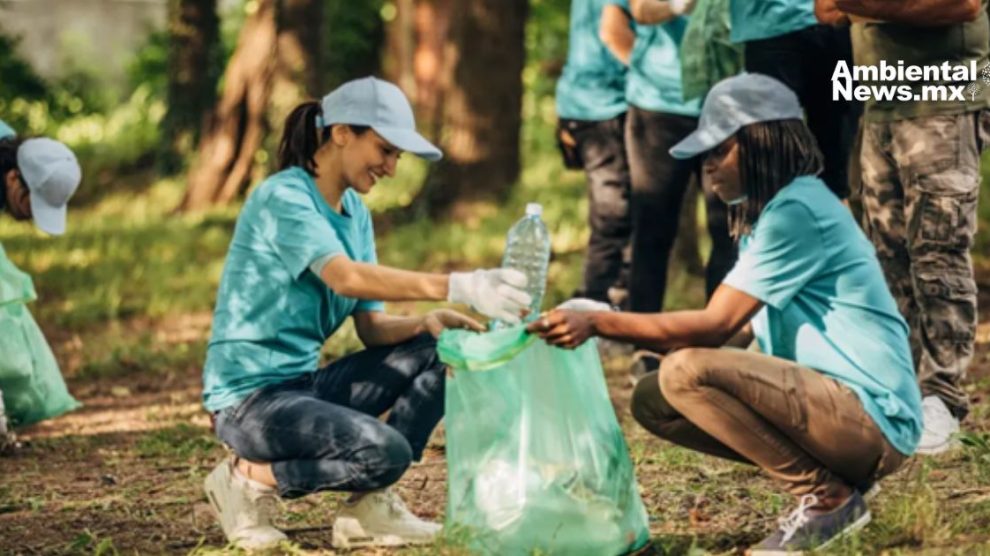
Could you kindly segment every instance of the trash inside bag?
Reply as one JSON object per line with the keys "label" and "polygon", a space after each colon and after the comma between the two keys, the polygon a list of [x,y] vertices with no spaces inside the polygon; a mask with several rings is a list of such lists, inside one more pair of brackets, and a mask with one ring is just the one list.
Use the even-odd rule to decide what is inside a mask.
{"label": "trash inside bag", "polygon": [[463,330],[447,330],[441,335],[438,345],[439,357],[454,370],[447,381],[445,418],[449,488],[446,518],[448,531],[463,531],[472,548],[486,554],[510,555],[539,553],[573,555],[615,555],[638,549],[649,541],[647,514],[639,494],[627,446],[611,405],[594,340],[572,351],[551,347],[517,327],[479,334]]}

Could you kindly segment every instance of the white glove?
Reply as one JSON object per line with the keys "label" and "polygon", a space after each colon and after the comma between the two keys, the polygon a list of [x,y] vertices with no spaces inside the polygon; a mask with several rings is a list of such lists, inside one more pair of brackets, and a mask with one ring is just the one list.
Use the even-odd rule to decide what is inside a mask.
{"label": "white glove", "polygon": [[671,12],[679,16],[692,11],[694,4],[694,0],[668,0],[668,2]]}
{"label": "white glove", "polygon": [[527,285],[527,276],[521,272],[513,269],[490,269],[486,270],[477,270],[467,273],[451,273],[449,279],[448,301],[466,304],[488,317],[514,324],[520,322],[519,314],[523,309],[528,308],[532,300],[531,296],[521,289]]}
{"label": "white glove", "polygon": [[606,303],[586,298],[573,298],[557,306],[556,309],[569,310],[579,312],[604,311],[611,311],[612,307]]}

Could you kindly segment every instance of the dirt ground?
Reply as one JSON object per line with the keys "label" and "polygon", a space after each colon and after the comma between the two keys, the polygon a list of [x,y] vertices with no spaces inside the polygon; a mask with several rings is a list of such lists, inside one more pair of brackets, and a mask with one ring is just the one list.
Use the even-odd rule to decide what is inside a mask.
{"label": "dirt ground", "polygon": [[[0,554],[178,554],[223,549],[225,542],[201,492],[202,479],[225,453],[209,432],[209,420],[200,406],[200,367],[194,360],[163,373],[146,374],[137,368],[102,377],[74,376],[71,363],[78,338],[61,338],[53,331],[55,350],[67,361],[70,390],[85,404],[81,410],[21,432],[24,448],[0,461]],[[627,409],[631,388],[621,360],[607,361],[611,397],[627,435],[658,550],[670,553],[689,553],[692,546],[708,551],[737,553],[764,534],[790,502],[755,470],[694,455],[655,440],[633,423]],[[877,524],[856,549],[868,553],[880,551],[990,553],[990,485],[974,478],[973,457],[962,451],[942,459],[912,459],[907,469],[885,482]],[[326,493],[287,503],[279,522],[295,544],[290,553],[330,551],[330,521],[341,494]],[[411,469],[397,487],[418,515],[442,519],[446,496],[442,430],[434,438],[423,462]],[[990,431],[990,414],[986,389],[990,382],[990,297],[985,286],[978,349],[969,383],[976,407],[965,428],[971,431]],[[152,330],[168,342],[202,341],[209,329],[209,315],[193,315],[160,322],[132,322],[124,333]],[[446,550],[436,547],[417,552],[427,554]]]}

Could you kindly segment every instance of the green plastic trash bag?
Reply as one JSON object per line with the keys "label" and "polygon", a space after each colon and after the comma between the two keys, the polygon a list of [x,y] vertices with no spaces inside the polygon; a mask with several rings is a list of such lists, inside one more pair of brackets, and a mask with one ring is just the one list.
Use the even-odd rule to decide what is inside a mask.
{"label": "green plastic trash bag", "polygon": [[8,422],[15,427],[26,426],[42,420],[60,415],[81,405],[68,392],[57,363],[42,333],[25,304],[37,298],[30,276],[20,271],[8,258],[0,245],[0,355],[0,386]]}
{"label": "green plastic trash bag", "polygon": [[594,340],[572,351],[552,347],[526,332],[521,326],[480,334],[462,330],[444,330],[438,342],[439,357],[454,370],[447,380],[445,422],[448,471],[448,502],[446,516],[448,531],[463,531],[473,549],[495,555],[549,554],[611,556],[637,549],[649,542],[648,523],[626,444],[610,401]]}
{"label": "green plastic trash bag", "polygon": [[698,0],[694,9],[681,43],[682,91],[685,99],[704,97],[717,82],[742,72],[743,67],[743,49],[741,44],[733,44],[730,39],[729,0]]}

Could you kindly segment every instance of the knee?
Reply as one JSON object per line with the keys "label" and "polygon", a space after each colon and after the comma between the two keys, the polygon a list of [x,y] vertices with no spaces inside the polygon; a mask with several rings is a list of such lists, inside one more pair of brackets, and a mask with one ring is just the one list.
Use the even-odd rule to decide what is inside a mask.
{"label": "knee", "polygon": [[359,464],[370,489],[384,488],[397,482],[409,467],[412,461],[412,449],[407,440],[398,432],[390,428],[385,430],[370,445],[359,453]]}
{"label": "knee", "polygon": [[663,358],[659,373],[659,388],[664,397],[669,399],[689,390],[696,389],[700,383],[702,374],[705,366],[701,364],[704,350],[696,348],[685,348],[674,352]]}

